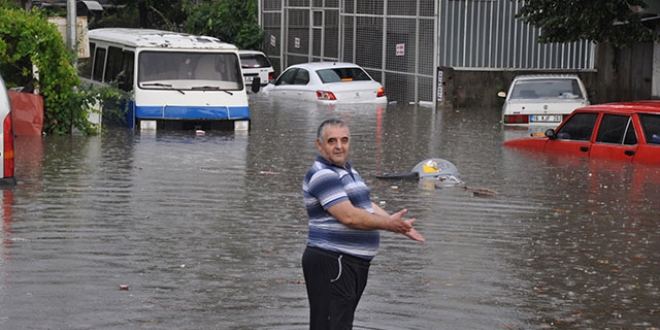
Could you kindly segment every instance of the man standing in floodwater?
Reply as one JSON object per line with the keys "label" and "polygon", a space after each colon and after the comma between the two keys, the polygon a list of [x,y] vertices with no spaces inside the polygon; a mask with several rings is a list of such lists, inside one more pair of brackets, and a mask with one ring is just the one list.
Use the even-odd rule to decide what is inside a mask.
{"label": "man standing in floodwater", "polygon": [[328,119],[318,127],[316,143],[320,153],[306,175],[303,182],[303,196],[309,219],[309,230],[306,248],[302,257],[302,265],[310,307],[310,330],[329,330],[352,329],[355,310],[366,286],[370,263],[378,251],[381,229],[404,235],[416,241],[424,242],[423,236],[413,228],[414,219],[402,219],[408,210],[404,209],[391,215],[370,200],[370,191],[358,173],[347,161],[350,145],[350,135],[348,126],[342,121],[337,119]]}

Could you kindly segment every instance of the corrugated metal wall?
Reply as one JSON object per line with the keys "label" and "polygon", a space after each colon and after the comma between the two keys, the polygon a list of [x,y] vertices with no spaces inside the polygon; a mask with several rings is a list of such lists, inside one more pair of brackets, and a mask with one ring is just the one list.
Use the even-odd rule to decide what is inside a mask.
{"label": "corrugated metal wall", "polygon": [[457,68],[490,70],[537,69],[593,70],[595,45],[586,41],[567,44],[537,44],[538,29],[514,19],[520,4],[509,0],[260,0],[261,23],[266,33],[264,47],[278,73],[289,65],[314,61],[348,61],[361,65],[377,80],[384,84],[390,99],[405,102],[433,102],[436,94],[435,78],[437,67],[446,66]]}
{"label": "corrugated metal wall", "polygon": [[460,68],[528,69],[559,69],[592,70],[594,66],[595,45],[587,41],[557,44],[538,44],[539,29],[515,19],[515,14],[522,5],[521,2],[506,0],[449,0],[439,2],[440,7],[439,34],[439,65]]}

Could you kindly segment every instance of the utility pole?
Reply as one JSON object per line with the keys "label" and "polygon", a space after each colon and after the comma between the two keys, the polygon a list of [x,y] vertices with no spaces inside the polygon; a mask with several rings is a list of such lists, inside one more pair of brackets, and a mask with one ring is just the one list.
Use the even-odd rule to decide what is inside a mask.
{"label": "utility pole", "polygon": [[77,50],[77,33],[76,29],[77,23],[77,15],[76,0],[67,0],[67,15],[66,34],[66,38],[67,48],[75,53]]}

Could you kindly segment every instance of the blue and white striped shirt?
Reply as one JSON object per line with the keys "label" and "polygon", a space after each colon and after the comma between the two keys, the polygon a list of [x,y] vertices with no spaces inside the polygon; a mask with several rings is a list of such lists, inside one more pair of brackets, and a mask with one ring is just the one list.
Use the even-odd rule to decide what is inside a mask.
{"label": "blue and white striped shirt", "polygon": [[354,229],[344,225],[327,211],[328,208],[340,202],[348,200],[356,207],[364,209],[373,214],[374,212],[370,199],[370,190],[356,171],[350,164],[346,162],[346,169],[333,165],[319,155],[303,179],[303,199],[309,218],[309,230],[307,244],[319,248],[340,253],[344,253],[354,256],[370,260],[376,255],[380,240],[380,234],[378,230],[364,230]]}

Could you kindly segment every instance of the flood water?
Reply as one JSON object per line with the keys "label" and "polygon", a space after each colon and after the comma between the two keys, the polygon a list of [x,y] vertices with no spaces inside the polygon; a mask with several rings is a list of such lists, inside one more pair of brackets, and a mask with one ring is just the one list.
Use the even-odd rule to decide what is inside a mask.
{"label": "flood water", "polygon": [[[245,134],[210,132],[200,137],[191,132],[134,133],[122,130],[109,131],[98,137],[19,137],[17,141],[16,188],[2,190],[2,224],[0,251],[0,329],[307,329],[308,307],[300,263],[308,226],[300,189],[303,177],[317,153],[314,140],[317,126],[325,118],[340,117],[350,124],[353,141],[350,161],[370,184],[373,199],[391,213],[405,207],[428,242],[421,244],[391,233],[383,233],[381,249],[372,264],[369,282],[356,314],[355,329],[657,329],[660,325],[660,181],[659,168],[526,153],[501,147],[503,140],[526,135],[525,131],[504,130],[499,124],[499,109],[435,109],[411,105],[329,107],[312,104],[277,102],[258,95],[251,97],[252,130]],[[480,196],[462,188],[430,189],[413,181],[382,181],[376,174],[410,171],[415,164],[427,158],[443,158],[455,163],[466,186],[498,192],[493,196]]]}

